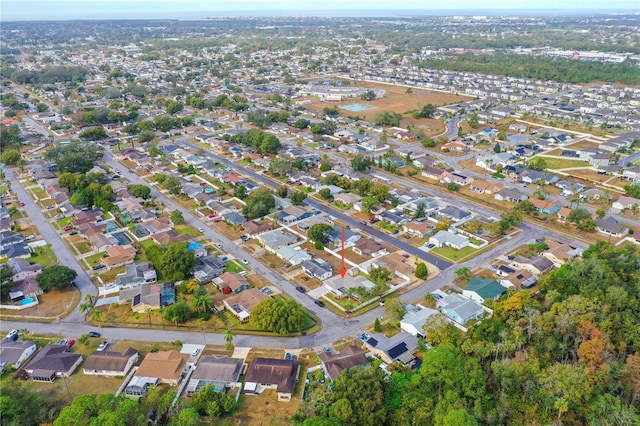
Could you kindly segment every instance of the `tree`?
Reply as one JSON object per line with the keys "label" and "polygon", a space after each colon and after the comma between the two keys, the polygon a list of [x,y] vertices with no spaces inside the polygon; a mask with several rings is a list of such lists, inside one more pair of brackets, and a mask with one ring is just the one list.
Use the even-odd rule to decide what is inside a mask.
{"label": "tree", "polygon": [[365,157],[360,154],[357,154],[351,161],[351,166],[355,172],[363,172],[369,169],[372,163],[371,159]]}
{"label": "tree", "polygon": [[449,182],[446,186],[446,189],[452,192],[454,192],[458,191],[459,187],[460,186],[453,182]]}
{"label": "tree", "polygon": [[426,137],[421,140],[421,145],[425,148],[432,148],[436,146],[436,143],[434,139],[429,137]]}
{"label": "tree", "polygon": [[547,169],[547,161],[540,157],[536,157],[528,161],[528,167],[533,170],[543,171]]}
{"label": "tree", "polygon": [[299,191],[294,191],[289,194],[289,197],[293,205],[301,205],[305,199],[306,199],[307,195],[305,192]]}
{"label": "tree", "polygon": [[330,170],[331,170],[331,165],[328,163],[324,162],[320,164],[320,171],[322,172],[326,172]]}
{"label": "tree", "polygon": [[247,189],[245,185],[241,183],[236,183],[234,186],[234,191],[233,193],[234,197],[239,198],[237,199],[244,200],[247,196]]}
{"label": "tree", "polygon": [[13,277],[13,270],[9,267],[7,265],[3,265],[0,269],[0,299],[5,299],[9,294],[14,285],[12,277]]}
{"label": "tree", "polygon": [[180,179],[174,176],[173,176],[166,178],[162,184],[162,187],[167,190],[170,194],[175,195],[179,195],[182,191],[182,183]]}
{"label": "tree", "polygon": [[281,335],[287,335],[294,331],[299,331],[303,327],[305,316],[305,311],[298,303],[291,299],[273,298],[269,298],[257,304],[251,312],[250,321],[252,325],[263,330],[271,331]]}
{"label": "tree", "polygon": [[201,417],[197,409],[189,407],[191,408],[186,408],[181,410],[174,421],[172,421],[171,425],[182,426],[199,426],[201,423]]}
{"label": "tree", "polygon": [[428,275],[428,272],[426,264],[422,262],[419,262],[416,266],[415,275],[417,278],[422,279],[426,279]]}
{"label": "tree", "polygon": [[258,218],[267,215],[275,206],[275,199],[271,193],[266,189],[260,188],[251,192],[245,200],[246,203],[243,209],[243,213],[250,219]]}
{"label": "tree", "polygon": [[380,203],[379,202],[375,197],[371,196],[366,196],[361,200],[361,204],[363,209],[365,213],[369,214],[373,211],[378,207]]}
{"label": "tree", "polygon": [[202,287],[198,287],[194,294],[194,298],[192,301],[192,307],[199,313],[206,313],[211,306],[211,300],[208,296],[206,292]]}
{"label": "tree", "polygon": [[388,284],[391,280],[391,272],[387,269],[383,267],[378,267],[370,270],[369,273],[369,277],[374,284],[380,284],[378,285]]}
{"label": "tree", "polygon": [[161,272],[164,279],[168,280],[177,281],[186,279],[191,275],[193,267],[197,264],[197,259],[192,251],[188,249],[188,243],[185,242],[179,243],[170,244],[162,254],[159,265],[154,264]]}
{"label": "tree", "polygon": [[142,198],[146,200],[150,197],[151,189],[151,188],[145,185],[137,184],[135,185],[130,185],[128,188],[130,193],[135,196],[138,197]]}
{"label": "tree", "polygon": [[424,218],[426,215],[426,208],[425,203],[422,202],[417,205],[417,208],[414,215],[414,218],[418,219],[419,218]]}
{"label": "tree", "polygon": [[231,396],[224,392],[217,392],[213,385],[208,385],[192,395],[191,400],[192,408],[196,409],[201,416],[208,416],[213,418],[218,417],[231,412],[235,406],[235,400]]}
{"label": "tree", "polygon": [[300,129],[304,129],[310,126],[310,121],[306,119],[302,118],[300,118],[294,123],[294,127]]}
{"label": "tree", "polygon": [[471,272],[472,272],[470,267],[465,266],[457,269],[454,272],[456,279],[467,279],[471,276]]}
{"label": "tree", "polygon": [[46,291],[55,288],[67,288],[71,286],[72,282],[77,276],[77,272],[63,265],[55,265],[43,268],[42,272],[36,277],[36,281],[41,288]]}
{"label": "tree", "polygon": [[[52,421],[47,414],[51,409],[48,402],[40,393],[36,392],[30,387],[21,385],[17,380],[8,380],[3,383],[0,399],[0,411],[2,414],[2,424],[9,426],[35,426]],[[78,416],[77,420],[82,419]],[[81,425],[81,423],[73,423]]]}
{"label": "tree", "polygon": [[183,214],[181,210],[173,210],[171,213],[170,218],[174,225],[180,225],[185,223],[185,220]]}
{"label": "tree", "polygon": [[325,223],[316,223],[310,227],[307,233],[308,236],[311,241],[318,241],[322,243],[326,242],[329,236],[329,232],[333,230],[333,227]]}
{"label": "tree", "polygon": [[93,162],[102,158],[104,153],[103,147],[97,144],[82,143],[77,141],[66,145],[57,145],[50,148],[44,153],[44,159],[55,162],[57,167],[60,172],[85,173],[93,167]]}
{"label": "tree", "polygon": [[270,161],[269,170],[270,172],[277,175],[281,178],[285,176],[293,170],[293,165],[288,159],[284,158],[274,158]]}
{"label": "tree", "polygon": [[19,126],[17,124],[13,124],[6,126],[3,123],[0,127],[0,146],[4,148],[5,147],[11,147],[19,149],[20,145],[23,140],[22,133]]}
{"label": "tree", "polygon": [[479,126],[479,118],[477,113],[475,112],[471,112],[473,113],[469,114],[467,121],[470,127],[474,129],[478,128]]}
{"label": "tree", "polygon": [[276,196],[280,197],[281,198],[286,198],[288,194],[288,189],[286,185],[280,185],[276,190]]}
{"label": "tree", "polygon": [[380,203],[382,203],[389,198],[390,195],[388,186],[384,184],[380,184],[378,185],[373,185],[370,190],[370,196],[374,197]]}
{"label": "tree", "polygon": [[0,161],[5,164],[8,165],[15,165],[22,157],[19,151],[10,149],[3,151],[0,157]]}
{"label": "tree", "polygon": [[105,129],[102,127],[92,127],[94,128],[89,128],[81,132],[78,136],[81,139],[92,141],[103,140],[107,138],[108,136]]}
{"label": "tree", "polygon": [[191,316],[191,312],[189,308],[186,303],[181,301],[168,306],[164,308],[164,313],[163,315],[165,320],[175,323],[176,327],[180,323],[187,321]]}
{"label": "tree", "polygon": [[333,194],[332,196],[331,191],[329,188],[324,188],[318,191],[318,195],[325,200],[329,200],[333,198]]}
{"label": "tree", "polygon": [[388,315],[397,321],[400,321],[406,315],[407,311],[406,305],[399,297],[395,296],[396,297],[389,297],[385,300],[384,309],[387,314]]}
{"label": "tree", "polygon": [[497,154],[501,153],[502,149],[501,150],[501,145],[498,143],[496,143],[493,148],[493,152]]}
{"label": "tree", "polygon": [[466,410],[462,408],[452,410],[447,413],[442,420],[442,426],[477,426],[478,424],[477,420]]}
{"label": "tree", "polygon": [[229,350],[233,350],[234,347],[233,342],[234,337],[235,339],[235,334],[232,329],[228,328],[225,332],[224,336],[225,344],[225,349]]}

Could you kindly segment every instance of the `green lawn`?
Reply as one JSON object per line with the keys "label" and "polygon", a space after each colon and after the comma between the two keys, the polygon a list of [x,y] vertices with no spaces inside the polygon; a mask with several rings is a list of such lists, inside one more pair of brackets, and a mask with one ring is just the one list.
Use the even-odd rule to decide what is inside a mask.
{"label": "green lawn", "polygon": [[74,244],[76,248],[80,254],[85,254],[90,252],[91,251],[88,246],[88,243],[84,241],[82,241]]}
{"label": "green lawn", "polygon": [[45,246],[39,247],[34,248],[32,255],[28,260],[32,264],[38,263],[43,267],[52,265],[57,263],[57,259],[55,255],[51,249],[50,244]]}
{"label": "green lawn", "polygon": [[53,222],[54,229],[55,228],[59,230],[62,229],[71,223],[74,219],[74,217],[67,217],[62,219]]}
{"label": "green lawn", "polygon": [[390,233],[394,232],[395,230],[399,230],[402,228],[401,227],[393,225],[388,222],[384,221],[381,221],[376,223],[377,226],[389,232]]}
{"label": "green lawn", "polygon": [[494,178],[500,179],[504,179],[505,177],[506,176],[500,173],[493,173],[491,176]]}
{"label": "green lawn", "polygon": [[238,273],[246,270],[243,264],[236,260],[228,260],[225,262],[226,264],[225,272],[231,272]]}
{"label": "green lawn", "polygon": [[449,247],[435,248],[431,250],[431,253],[435,254],[448,260],[455,261],[466,257],[472,254],[477,250],[473,248],[468,246],[460,250],[456,250]]}
{"label": "green lawn", "polygon": [[564,159],[541,156],[538,156],[534,158],[538,158],[543,159],[546,163],[548,169],[557,169],[577,167],[592,167],[587,161],[579,160]]}
{"label": "green lawn", "polygon": [[49,196],[46,191],[40,188],[36,187],[32,188],[28,190],[36,197],[36,201],[38,199],[48,198]]}
{"label": "green lawn", "polygon": [[197,230],[189,225],[185,224],[181,224],[183,225],[178,225],[174,228],[178,234],[188,234],[192,237],[197,237],[201,235],[201,233]]}
{"label": "green lawn", "polygon": [[103,258],[103,253],[98,253],[96,254],[85,258],[85,261],[92,267],[100,263]]}

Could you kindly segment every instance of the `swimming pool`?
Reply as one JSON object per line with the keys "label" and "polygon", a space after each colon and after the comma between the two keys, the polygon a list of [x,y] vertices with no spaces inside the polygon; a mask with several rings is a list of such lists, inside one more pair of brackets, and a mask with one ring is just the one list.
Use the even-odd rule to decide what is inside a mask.
{"label": "swimming pool", "polygon": [[357,103],[353,104],[345,105],[338,107],[341,109],[350,110],[348,111],[356,112],[363,111],[375,108],[375,107],[368,105]]}
{"label": "swimming pool", "polygon": [[22,305],[30,304],[30,303],[34,302],[34,299],[32,298],[27,298],[23,300],[19,303]]}

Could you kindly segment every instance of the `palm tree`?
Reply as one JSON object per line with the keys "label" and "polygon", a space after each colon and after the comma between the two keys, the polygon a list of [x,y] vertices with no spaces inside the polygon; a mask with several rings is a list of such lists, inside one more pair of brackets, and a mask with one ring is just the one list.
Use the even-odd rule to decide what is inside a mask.
{"label": "palm tree", "polygon": [[90,294],[86,294],[85,297],[85,303],[80,304],[79,308],[82,314],[86,315],[94,306],[94,297]]}
{"label": "palm tree", "polygon": [[455,270],[454,274],[456,278],[457,279],[468,278],[471,274],[471,269],[468,267],[462,267]]}
{"label": "palm tree", "polygon": [[198,295],[193,299],[192,304],[193,308],[198,312],[206,312],[209,308],[211,304],[209,297],[205,294],[201,295]]}
{"label": "palm tree", "polygon": [[99,322],[99,326],[102,327],[102,312],[99,310],[93,310],[91,313],[91,318],[98,321]]}
{"label": "palm tree", "polygon": [[224,338],[226,343],[225,344],[225,348],[228,350],[232,350],[234,349],[233,340],[236,335],[234,333],[232,329],[228,328],[225,333]]}

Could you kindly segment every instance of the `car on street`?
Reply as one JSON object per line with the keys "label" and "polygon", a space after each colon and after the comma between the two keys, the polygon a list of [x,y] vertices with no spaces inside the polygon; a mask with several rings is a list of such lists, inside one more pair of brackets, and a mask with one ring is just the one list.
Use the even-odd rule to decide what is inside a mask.
{"label": "car on street", "polygon": [[285,356],[285,360],[291,360],[291,355],[290,353],[286,353]]}
{"label": "car on street", "polygon": [[223,244],[219,242],[217,244],[216,242],[216,246],[219,248],[222,248],[223,246]]}
{"label": "car on street", "polygon": [[426,247],[429,249],[433,249],[435,246],[435,244],[429,243],[431,244],[427,244]]}
{"label": "car on street", "polygon": [[25,203],[24,202],[20,202],[20,206],[23,207],[25,206]]}
{"label": "car on street", "polygon": [[250,264],[249,263],[247,259],[241,259],[241,262],[246,265]]}
{"label": "car on street", "polygon": [[105,340],[98,346],[97,351],[105,351],[107,348],[109,344],[109,342]]}
{"label": "car on street", "polygon": [[199,229],[198,227],[198,231],[201,233],[204,233],[204,229],[201,227]]}
{"label": "car on street", "polygon": [[381,307],[384,307],[386,302],[384,301],[386,300],[380,300],[379,304],[380,304]]}
{"label": "car on street", "polygon": [[196,356],[200,353],[200,348],[197,348],[192,351],[191,355],[195,357]]}
{"label": "car on street", "polygon": [[301,286],[296,286],[295,289],[301,293],[306,293],[306,291],[307,291],[305,287]]}
{"label": "car on street", "polygon": [[134,171],[130,169],[127,171],[130,173],[134,173]]}
{"label": "car on street", "polygon": [[6,336],[6,338],[14,341],[17,340],[17,339],[19,335],[19,330],[15,329],[12,329]]}
{"label": "car on street", "polygon": [[315,300],[314,302],[317,306],[322,307],[326,306],[325,305],[324,302],[323,302],[320,300]]}
{"label": "car on street", "polygon": [[101,337],[101,334],[97,332],[93,331],[88,332],[88,334],[90,337],[98,338]]}

